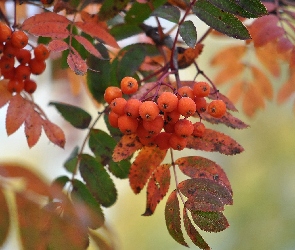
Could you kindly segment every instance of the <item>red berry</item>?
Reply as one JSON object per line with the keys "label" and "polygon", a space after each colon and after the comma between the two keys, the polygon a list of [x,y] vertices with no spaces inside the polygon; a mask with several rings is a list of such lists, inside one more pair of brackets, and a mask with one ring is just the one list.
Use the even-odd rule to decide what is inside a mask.
{"label": "red berry", "polygon": [[159,115],[152,121],[143,120],[143,126],[150,134],[154,135],[159,134],[163,127],[164,123],[163,117],[160,115]]}
{"label": "red berry", "polygon": [[154,142],[161,150],[166,150],[170,148],[170,146],[169,141],[172,134],[170,133],[164,132],[159,133],[156,137],[155,135]]}
{"label": "red berry", "polygon": [[106,88],[104,95],[104,99],[109,105],[115,98],[122,97],[122,92],[120,88],[114,86],[110,86]]}
{"label": "red berry", "polygon": [[202,82],[196,82],[193,87],[193,92],[196,97],[205,97],[209,95],[210,93],[210,85],[206,82],[200,81]]}
{"label": "red berry", "polygon": [[131,94],[135,93],[138,89],[138,83],[136,79],[132,77],[127,76],[122,79],[120,84],[122,92],[125,94]]}
{"label": "red berry", "polygon": [[24,82],[21,80],[15,79],[11,79],[8,83],[7,87],[8,91],[12,92],[11,93],[15,92],[20,93],[24,88]]}
{"label": "red berry", "polygon": [[12,32],[9,26],[8,27],[5,23],[1,22],[0,23],[0,43],[6,42],[11,36]]}
{"label": "red berry", "polygon": [[205,129],[206,129],[204,124],[201,122],[197,122],[193,124],[194,128],[193,133],[194,136],[201,137],[204,135],[205,131]]}
{"label": "red berry", "polygon": [[15,78],[22,80],[24,80],[29,79],[31,72],[31,70],[29,66],[27,66],[20,64],[22,65],[17,66],[15,70]]}
{"label": "red berry", "polygon": [[126,115],[125,115],[118,117],[118,126],[120,130],[123,134],[132,134],[136,132],[138,126],[138,122],[137,120]]}
{"label": "red berry", "polygon": [[119,98],[115,98],[110,104],[110,107],[112,111],[119,115],[119,116],[125,114],[125,111],[124,111],[126,103],[127,103],[126,99],[125,99],[122,97],[117,97]]}
{"label": "red berry", "polygon": [[184,97],[180,99],[178,103],[178,112],[185,117],[188,117],[193,115],[196,111],[196,105],[192,98],[186,97]]}
{"label": "red berry", "polygon": [[196,111],[199,113],[205,112],[207,108],[207,103],[205,98],[203,97],[195,97],[194,99],[196,106]]}
{"label": "red berry", "polygon": [[208,105],[207,110],[207,112],[212,116],[216,118],[221,118],[226,112],[226,105],[223,100],[214,100]]}
{"label": "red berry", "polygon": [[29,63],[29,67],[30,67],[32,75],[33,74],[38,75],[44,72],[46,68],[46,64],[45,61],[41,61],[37,60],[34,58],[35,59],[31,59]]}
{"label": "red berry", "polygon": [[176,95],[170,92],[163,92],[159,97],[157,101],[158,105],[160,110],[164,112],[171,112],[177,108],[178,103],[178,99]]}
{"label": "red berry", "polygon": [[24,65],[30,62],[31,58],[31,52],[29,50],[25,49],[21,49],[17,51],[16,56],[16,57],[19,62],[19,63]]}
{"label": "red berry", "polygon": [[125,106],[125,113],[129,116],[133,118],[135,118],[139,117],[139,106],[140,106],[142,102],[140,100],[131,98],[132,99],[127,100],[127,102]]}
{"label": "red berry", "polygon": [[28,79],[24,81],[24,89],[26,92],[31,94],[34,93],[37,87],[37,86],[36,82],[30,79]]}
{"label": "red berry", "polygon": [[189,136],[193,133],[194,129],[194,127],[190,120],[184,119],[180,119],[180,120],[176,122],[174,128],[175,134],[181,137],[185,137],[184,138]]}
{"label": "red berry", "polygon": [[11,42],[14,47],[20,49],[25,47],[28,43],[28,36],[23,31],[19,30],[18,31],[14,31],[11,36]]}
{"label": "red berry", "polygon": [[182,150],[186,147],[187,143],[187,139],[176,135],[177,134],[172,134],[169,139],[169,143],[170,147],[174,149],[175,150]]}
{"label": "red berry", "polygon": [[44,61],[49,57],[50,53],[46,46],[43,44],[38,44],[40,45],[36,45],[38,46],[34,48],[34,55],[37,60]]}
{"label": "red berry", "polygon": [[143,120],[151,121],[155,119],[158,116],[159,112],[159,108],[157,104],[155,102],[151,101],[144,101],[139,107],[139,114]]}
{"label": "red berry", "polygon": [[192,88],[191,88],[188,86],[184,86],[182,87],[177,90],[179,95],[181,96],[179,97],[190,97],[192,100],[194,97],[194,96]]}

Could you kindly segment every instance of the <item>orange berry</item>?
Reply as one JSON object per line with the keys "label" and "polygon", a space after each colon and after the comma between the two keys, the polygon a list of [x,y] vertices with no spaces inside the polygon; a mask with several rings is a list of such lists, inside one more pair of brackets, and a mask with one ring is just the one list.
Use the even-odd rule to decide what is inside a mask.
{"label": "orange berry", "polygon": [[149,138],[153,137],[153,135],[149,133],[149,131],[144,128],[143,125],[142,121],[140,121],[137,128],[136,133],[138,137],[143,138]]}
{"label": "orange berry", "polygon": [[0,43],[0,54],[2,54],[4,47],[4,45],[1,41]]}
{"label": "orange berry", "polygon": [[178,103],[178,99],[176,95],[170,92],[163,92],[159,97],[157,101],[158,105],[160,110],[164,112],[171,112],[177,108]]}
{"label": "orange berry", "polygon": [[21,49],[17,51],[16,56],[17,59],[19,63],[24,65],[30,62],[31,58],[31,52],[29,50],[25,49]]}
{"label": "orange berry", "polygon": [[118,121],[119,115],[114,112],[111,111],[108,116],[108,120],[111,126],[117,128],[118,128]]}
{"label": "orange berry", "polygon": [[29,79],[31,72],[31,70],[29,66],[24,65],[20,64],[22,65],[17,66],[15,70],[15,78],[22,80],[24,80]]}
{"label": "orange berry", "polygon": [[178,103],[178,112],[185,117],[188,117],[193,115],[196,111],[196,105],[192,98],[186,97],[184,97],[180,99]]}
{"label": "orange berry", "polygon": [[28,36],[23,31],[19,30],[15,31],[14,31],[11,36],[11,42],[14,47],[20,49],[25,47],[28,43]]}
{"label": "orange berry", "polygon": [[38,44],[40,45],[36,45],[38,46],[34,48],[34,57],[38,60],[44,61],[49,57],[50,53],[50,52],[44,44]]}
{"label": "orange berry", "polygon": [[176,135],[177,134],[172,134],[169,139],[169,143],[170,147],[174,149],[175,150],[182,150],[186,147],[187,143],[187,139]]}
{"label": "orange berry", "polygon": [[181,96],[179,97],[189,97],[193,99],[194,98],[194,94],[192,88],[191,88],[188,86],[184,86],[182,87],[177,90],[179,95]]}
{"label": "orange berry", "polygon": [[207,103],[205,98],[203,97],[195,97],[194,99],[196,106],[196,111],[199,113],[205,112],[207,107]]}
{"label": "orange berry", "polygon": [[1,71],[1,75],[6,79],[10,79],[14,78],[15,74],[15,69],[14,67],[8,70],[3,70]]}
{"label": "orange berry", "polygon": [[223,100],[212,100],[214,101],[210,102],[207,108],[207,112],[212,116],[216,118],[221,118],[226,112],[226,105]]}
{"label": "orange berry", "polygon": [[1,22],[0,23],[0,43],[6,42],[11,36],[12,32],[9,26],[8,27],[5,23]]}
{"label": "orange berry", "polygon": [[122,92],[120,88],[114,86],[110,86],[106,88],[104,95],[104,100],[109,104],[116,98],[122,97]]}
{"label": "orange berry", "polygon": [[202,81],[200,82],[196,82],[193,87],[193,92],[196,97],[205,97],[209,95],[210,93],[210,85],[206,82]]}
{"label": "orange berry", "polygon": [[41,61],[37,60],[34,58],[35,59],[31,59],[29,63],[29,66],[31,70],[31,73],[35,75],[38,75],[44,72],[46,68],[46,64],[45,61]]}
{"label": "orange berry", "polygon": [[125,113],[124,109],[127,102],[123,97],[117,97],[119,98],[115,98],[110,104],[110,107],[112,111],[119,115],[123,115]]}
{"label": "orange berry", "polygon": [[163,127],[165,131],[165,132],[170,133],[174,133],[174,129],[175,123],[165,123]]}
{"label": "orange berry", "polygon": [[171,133],[163,132],[162,132],[157,135],[156,135],[154,139],[154,143],[162,150],[166,150],[170,148],[169,140],[172,134]]}
{"label": "orange berry", "polygon": [[164,123],[163,117],[160,115],[159,115],[152,121],[143,120],[143,126],[150,134],[155,135],[159,134],[163,127]]}
{"label": "orange berry", "polygon": [[123,116],[119,116],[118,121],[118,127],[123,134],[132,134],[136,132],[138,126],[138,122],[137,120],[126,115],[121,115]]}
{"label": "orange berry", "polygon": [[13,67],[14,69],[14,65],[15,61],[14,58],[8,57],[4,55],[3,55],[0,60],[0,66],[1,72],[8,71],[12,69]]}
{"label": "orange berry", "polygon": [[176,122],[174,126],[174,130],[175,134],[179,136],[184,138],[189,136],[193,133],[194,129],[192,122],[186,119],[180,119],[180,120]]}
{"label": "orange berry", "polygon": [[24,81],[24,89],[27,93],[31,94],[34,93],[37,87],[37,83],[34,80],[28,79]]}
{"label": "orange berry", "polygon": [[136,79],[132,77],[127,76],[122,79],[120,84],[122,92],[125,94],[131,94],[135,93],[138,89],[138,83]]}
{"label": "orange berry", "polygon": [[146,101],[142,103],[141,104],[139,107],[139,114],[143,120],[151,121],[155,119],[158,116],[159,112],[159,108],[157,104],[155,102],[151,101]]}
{"label": "orange berry", "polygon": [[133,118],[135,118],[139,117],[139,106],[140,106],[142,102],[141,101],[137,99],[132,98],[128,100],[127,101],[127,102],[125,106],[125,113],[129,116]]}
{"label": "orange berry", "polygon": [[12,46],[11,42],[6,42],[3,49],[3,54],[7,56],[8,57],[12,58],[15,57],[15,56],[17,53],[19,49],[18,49],[13,46]]}
{"label": "orange berry", "polygon": [[166,112],[164,113],[164,117],[165,123],[173,123],[173,124],[177,122],[179,120],[180,116],[180,114],[177,109],[175,110],[174,110],[171,112]]}
{"label": "orange berry", "polygon": [[9,81],[7,87],[8,91],[12,92],[11,93],[15,92],[19,93],[20,92],[24,89],[24,82],[21,80],[16,79],[12,79],[10,80]]}
{"label": "orange berry", "polygon": [[193,124],[194,128],[192,135],[194,136],[201,137],[204,135],[205,131],[205,129],[206,129],[204,124],[201,122],[197,122]]}
{"label": "orange berry", "polygon": [[154,141],[154,137],[149,138],[145,138],[139,137],[139,141],[145,146],[150,147],[155,145]]}

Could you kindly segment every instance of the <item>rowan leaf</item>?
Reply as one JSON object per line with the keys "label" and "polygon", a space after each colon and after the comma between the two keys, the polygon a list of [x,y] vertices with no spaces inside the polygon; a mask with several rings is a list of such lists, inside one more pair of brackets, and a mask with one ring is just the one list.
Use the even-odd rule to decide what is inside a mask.
{"label": "rowan leaf", "polygon": [[108,167],[108,170],[116,177],[122,179],[128,178],[129,173],[131,165],[130,161],[128,160],[122,160],[118,162],[114,162],[113,160],[110,160]]}
{"label": "rowan leaf", "polygon": [[184,41],[189,47],[194,48],[196,44],[197,38],[197,32],[195,27],[192,21],[190,20],[188,20],[184,22],[179,26],[179,33],[182,38]]}
{"label": "rowan leaf", "polygon": [[115,48],[119,48],[119,46],[117,43],[117,42],[113,36],[101,25],[96,23],[90,22],[75,22],[74,24],[83,31],[88,34],[94,38],[102,40],[105,44],[109,45]]}
{"label": "rowan leaf", "polygon": [[71,195],[72,193],[72,198],[75,205],[76,199],[78,199],[78,202],[83,202],[89,209],[89,214],[92,218],[89,218],[89,223],[88,227],[93,228],[91,229],[96,229],[100,227],[104,224],[104,215],[99,203],[97,201],[92,195],[85,185],[85,184],[80,181],[76,179],[72,181],[73,189]]}
{"label": "rowan leaf", "polygon": [[127,5],[129,1],[127,0],[108,0],[110,1],[105,1],[103,2],[99,12],[98,15],[99,20],[104,21],[108,20],[114,17],[118,14],[123,10],[124,10]]}
{"label": "rowan leaf", "polygon": [[255,78],[255,83],[258,88],[261,95],[265,97],[266,99],[271,100],[273,97],[273,90],[272,85],[269,79],[258,67],[252,66],[250,67],[253,77],[254,80]]}
{"label": "rowan leaf", "polygon": [[114,183],[105,169],[102,164],[98,162],[95,158],[84,153],[81,157],[80,165],[79,167],[82,178],[86,182],[86,186],[90,192],[94,197],[102,206],[107,207],[113,205],[117,198],[117,192]]}
{"label": "rowan leaf", "polygon": [[230,183],[226,175],[226,174],[220,166],[214,162],[206,158],[199,156],[189,156],[185,157],[182,157],[176,160],[175,163],[184,174],[192,178],[204,178],[215,181],[215,182],[226,186],[228,190],[232,193],[232,191]]}
{"label": "rowan leaf", "polygon": [[269,14],[268,13],[266,7],[262,4],[260,0],[240,0],[235,2],[245,10],[253,14],[257,17],[265,15]]}
{"label": "rowan leaf", "polygon": [[226,218],[223,214],[222,212],[211,212],[197,211],[193,211],[192,213],[191,211],[192,218],[196,225],[202,230],[209,232],[219,232],[224,230],[229,227],[229,224]]}
{"label": "rowan leaf", "polygon": [[88,128],[92,118],[90,114],[81,108],[79,107],[64,103],[60,102],[50,102],[49,105],[53,105],[60,113],[63,117],[66,120],[73,126],[76,128],[80,129],[84,129]]}
{"label": "rowan leaf", "polygon": [[208,245],[200,234],[196,229],[192,223],[187,213],[187,212],[186,208],[183,208],[183,220],[185,229],[188,235],[194,244],[201,249],[207,250],[211,250],[210,249],[209,245]]}
{"label": "rowan leaf", "polygon": [[229,36],[234,38],[243,40],[250,39],[249,33],[247,29],[240,20],[233,15],[223,11],[216,7],[206,0],[198,0],[194,6],[192,10],[194,14],[208,25],[216,30]]}
{"label": "rowan leaf", "polygon": [[175,241],[184,246],[188,247],[188,246],[184,239],[181,227],[180,208],[176,190],[174,190],[169,196],[166,203],[165,210],[165,219],[167,228],[169,233]]}
{"label": "rowan leaf", "polygon": [[43,128],[48,139],[54,144],[62,148],[64,148],[65,142],[65,135],[61,128],[48,120],[43,120]]}
{"label": "rowan leaf", "polygon": [[158,204],[164,197],[168,191],[169,189],[170,183],[170,179],[171,177],[169,169],[171,165],[172,164],[163,164],[159,166],[154,170],[154,171],[148,182],[147,189],[147,198],[146,209],[143,215],[144,216],[149,216],[153,214]]}
{"label": "rowan leaf", "polygon": [[229,64],[228,64],[221,70],[217,73],[215,77],[214,82],[216,85],[220,85],[226,83],[227,83],[231,80],[235,79],[235,77],[239,76],[245,69],[245,64],[241,62],[236,62],[234,61]]}
{"label": "rowan leaf", "polygon": [[137,34],[142,33],[142,29],[137,25],[136,24],[132,24],[120,23],[121,24],[114,25],[110,30],[110,34],[118,41],[119,41]]}
{"label": "rowan leaf", "polygon": [[204,134],[203,137],[196,137],[192,136],[188,137],[187,148],[192,148],[196,150],[202,150],[206,151],[211,152],[215,151],[226,155],[234,155],[240,153],[244,151],[243,147],[230,137],[220,132],[210,129],[206,129]]}
{"label": "rowan leaf", "polygon": [[60,176],[56,178],[52,181],[51,186],[52,188],[57,187],[58,187],[62,190],[70,180],[68,176],[62,175],[64,176]]}
{"label": "rowan leaf", "polygon": [[290,77],[281,87],[278,92],[277,98],[277,102],[280,104],[287,101],[292,95],[295,91],[295,75],[293,72]]}
{"label": "rowan leaf", "polygon": [[53,40],[48,43],[48,48],[50,51],[57,52],[61,52],[65,50],[69,49],[69,44],[62,40]]}
{"label": "rowan leaf", "polygon": [[227,47],[217,52],[212,59],[210,63],[212,64],[210,65],[216,66],[220,65],[221,66],[227,65],[239,62],[241,59],[245,54],[247,50],[246,46],[236,45],[237,46],[233,46]]}
{"label": "rowan leaf", "polygon": [[72,151],[69,157],[64,164],[65,169],[69,172],[71,173],[75,173],[78,162],[78,158],[79,148],[77,145]]}
{"label": "rowan leaf", "polygon": [[100,53],[89,40],[82,36],[78,35],[74,35],[74,37],[88,52],[95,56],[99,58],[103,58],[102,57]]}
{"label": "rowan leaf", "polygon": [[78,75],[85,75],[87,72],[88,66],[84,59],[81,56],[72,46],[71,49],[71,50],[67,57],[67,62],[70,68]]}
{"label": "rowan leaf", "polygon": [[7,90],[7,82],[9,81],[5,80],[1,80],[0,83],[0,108],[1,108],[6,104],[9,102],[12,97],[12,93]]}
{"label": "rowan leaf", "polygon": [[172,5],[162,5],[154,10],[150,15],[153,16],[159,17],[167,20],[174,23],[178,23],[180,16],[180,10],[176,7]]}
{"label": "rowan leaf", "polygon": [[134,193],[137,194],[142,190],[148,179],[151,175],[155,168],[159,166],[166,156],[167,150],[161,150],[157,147],[156,146],[152,147],[143,147],[132,164],[130,170],[129,175],[129,179],[130,185]]}
{"label": "rowan leaf", "polygon": [[32,109],[33,109],[31,104],[23,98],[20,94],[17,94],[12,97],[11,98],[8,107],[6,117],[6,131],[8,136],[12,134],[18,130],[19,128],[24,122],[27,117],[30,113]]}
{"label": "rowan leaf", "polygon": [[130,156],[136,151],[142,148],[142,144],[140,143],[136,134],[132,134],[130,135],[123,135],[119,142],[117,144],[114,150],[112,157],[115,163],[116,162],[121,161],[121,160],[126,159]]}
{"label": "rowan leaf", "polygon": [[265,106],[265,102],[263,96],[260,94],[259,89],[255,84],[255,83],[250,82],[252,83],[248,83],[247,89],[244,94],[244,99],[242,103],[242,106],[244,113],[250,117],[252,117],[258,109],[266,107]]}
{"label": "rowan leaf", "polygon": [[7,238],[9,232],[10,226],[10,219],[9,208],[6,200],[5,195],[1,187],[0,192],[0,213],[1,217],[0,222],[0,246],[3,246],[4,243]]}
{"label": "rowan leaf", "polygon": [[33,109],[31,109],[28,115],[25,120],[25,133],[27,140],[28,145],[30,148],[34,146],[38,141],[41,135],[42,131],[42,125],[43,121],[39,113],[38,113]]}

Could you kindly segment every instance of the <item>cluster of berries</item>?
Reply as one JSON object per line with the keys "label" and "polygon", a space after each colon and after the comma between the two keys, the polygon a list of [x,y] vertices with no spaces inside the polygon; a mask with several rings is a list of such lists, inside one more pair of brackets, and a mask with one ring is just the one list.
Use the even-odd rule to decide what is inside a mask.
{"label": "cluster of berries", "polygon": [[119,128],[123,134],[136,134],[143,145],[151,146],[156,144],[162,150],[172,148],[176,150],[181,150],[185,148],[187,144],[187,137],[192,135],[202,137],[205,131],[205,126],[201,121],[192,123],[188,118],[197,112],[199,114],[206,111],[212,116],[216,118],[220,118],[226,113],[226,104],[221,100],[213,100],[207,105],[205,97],[209,95],[210,91],[210,85],[206,82],[196,82],[192,89],[188,86],[184,86],[178,89],[176,93],[168,92],[164,92],[160,94],[156,102],[150,100],[142,101],[138,99],[131,98],[127,100],[123,98],[123,94],[134,94],[138,89],[138,85],[137,80],[131,77],[124,77],[121,82],[121,88],[112,86],[108,87],[105,91],[104,98],[111,108],[108,116],[109,122],[111,126]]}
{"label": "cluster of berries", "polygon": [[14,92],[18,93],[24,90],[28,93],[32,94],[36,90],[37,86],[36,82],[30,79],[31,74],[35,75],[39,75],[45,70],[46,66],[45,60],[49,57],[49,51],[45,45],[40,44],[35,47],[33,51],[34,57],[32,57],[32,52],[24,47],[28,44],[28,36],[24,32],[20,30],[12,31],[11,28],[4,23],[0,22],[0,68],[1,72],[0,75],[5,79],[9,79],[7,86],[8,90],[13,93]]}

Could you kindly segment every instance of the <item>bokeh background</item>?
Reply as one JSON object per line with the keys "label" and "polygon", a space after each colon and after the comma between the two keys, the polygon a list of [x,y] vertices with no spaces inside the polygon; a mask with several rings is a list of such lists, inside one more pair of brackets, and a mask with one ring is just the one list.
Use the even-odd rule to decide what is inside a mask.
{"label": "bokeh background", "polygon": [[[292,102],[295,98],[282,106],[278,106],[274,101],[267,103],[265,110],[260,111],[251,119],[244,116],[242,112],[236,113],[238,117],[251,126],[247,129],[241,130],[234,130],[221,125],[211,127],[230,135],[244,147],[245,151],[241,155],[231,156],[189,150],[180,152],[177,156],[192,155],[199,155],[207,157],[223,167],[231,183],[234,194],[234,205],[226,207],[225,212],[231,227],[220,233],[201,233],[212,249],[221,250],[248,250],[252,249],[261,250],[295,250],[295,117],[292,111]],[[67,142],[64,150],[52,145],[43,134],[35,148],[28,149],[22,127],[14,134],[7,137],[5,129],[5,118],[7,106],[0,109],[0,161],[19,162],[39,173],[50,181],[57,177],[66,173],[62,166],[74,146],[81,145],[86,132],[75,129],[62,119],[54,108],[48,106],[49,101],[62,101],[66,99],[68,103],[82,106],[95,117],[98,109],[93,104],[83,88],[80,94],[75,96],[69,95],[71,91],[69,83],[61,77],[53,79],[52,72],[53,68],[49,66],[44,74],[37,79],[39,85],[35,95],[35,100],[46,112],[51,120],[55,122],[65,130]],[[140,216],[145,210],[146,195],[144,189],[139,195],[134,195],[129,186],[128,180],[115,180],[119,193],[118,200],[115,205],[105,211],[108,227],[112,232],[116,247],[120,250],[156,250],[185,249],[174,241],[170,236],[166,228],[164,216],[165,199],[158,206],[153,216],[147,217]],[[213,78],[216,71],[208,63],[210,57],[222,46],[231,45],[224,41],[218,41],[210,39],[198,61],[207,74]],[[17,233],[12,227],[9,239],[2,248],[6,250],[19,249]],[[195,73],[190,68],[181,74],[183,79],[191,79]],[[279,87],[286,77],[282,75],[279,79],[274,79],[274,84]],[[192,248],[195,247],[186,236],[187,241]],[[173,181],[171,190],[175,188]]]}

